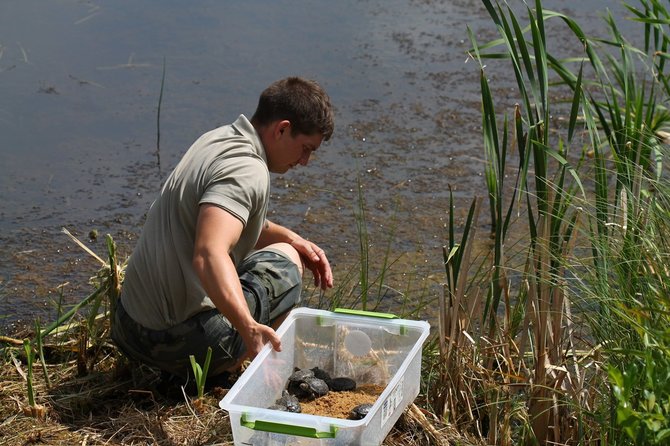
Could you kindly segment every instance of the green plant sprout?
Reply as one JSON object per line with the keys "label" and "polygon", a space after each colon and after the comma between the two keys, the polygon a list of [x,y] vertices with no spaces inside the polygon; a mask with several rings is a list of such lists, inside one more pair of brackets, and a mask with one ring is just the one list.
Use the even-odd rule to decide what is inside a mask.
{"label": "green plant sprout", "polygon": [[49,375],[47,370],[43,346],[43,339],[41,329],[41,325],[38,317],[35,321],[35,340],[39,355],[41,365],[43,373],[47,387],[51,387],[51,383]]}
{"label": "green plant sprout", "polygon": [[32,371],[34,359],[34,352],[31,345],[30,340],[24,338],[23,344],[26,355],[27,361],[27,391],[29,404],[31,408],[35,408],[35,402],[33,386],[33,376]]}
{"label": "green plant sprout", "polygon": [[197,363],[193,355],[189,355],[189,357],[193,371],[197,387],[198,399],[202,398],[204,393],[204,388],[209,366],[211,361],[212,349],[210,345],[207,350],[204,366],[201,368],[200,364]]}

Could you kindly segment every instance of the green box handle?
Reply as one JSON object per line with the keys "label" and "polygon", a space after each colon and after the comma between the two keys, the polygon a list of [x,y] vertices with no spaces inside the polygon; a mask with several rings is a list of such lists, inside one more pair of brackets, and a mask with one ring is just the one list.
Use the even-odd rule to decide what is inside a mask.
{"label": "green box handle", "polygon": [[319,439],[324,438],[335,438],[338,427],[331,425],[331,430],[328,432],[319,432],[314,428],[274,422],[260,420],[252,421],[248,421],[245,413],[243,413],[240,419],[240,424],[245,427],[255,430],[274,433],[299,436]]}
{"label": "green box handle", "polygon": [[399,318],[396,315],[389,313],[376,312],[359,310],[350,309],[342,308],[337,308],[333,310],[336,313],[348,314],[353,315],[361,316],[374,317],[386,319],[395,319]]}

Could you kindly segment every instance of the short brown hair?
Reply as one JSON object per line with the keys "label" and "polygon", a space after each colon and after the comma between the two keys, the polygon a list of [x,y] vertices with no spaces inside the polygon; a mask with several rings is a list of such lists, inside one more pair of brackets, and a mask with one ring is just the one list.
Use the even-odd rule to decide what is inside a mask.
{"label": "short brown hair", "polygon": [[266,125],[278,120],[287,120],[291,122],[291,135],[303,134],[307,135],[322,134],[325,141],[329,140],[334,130],[333,114],[329,96],[317,82],[299,77],[289,77],[274,82],[261,93],[257,108],[252,118],[252,122],[260,126]]}

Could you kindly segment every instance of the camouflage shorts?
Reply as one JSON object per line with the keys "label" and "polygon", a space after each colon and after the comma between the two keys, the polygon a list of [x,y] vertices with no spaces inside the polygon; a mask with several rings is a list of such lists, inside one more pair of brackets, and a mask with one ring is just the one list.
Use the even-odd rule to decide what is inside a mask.
{"label": "camouflage shorts", "polygon": [[[112,332],[112,338],[122,351],[131,358],[179,376],[187,376],[191,369],[189,355],[193,355],[199,364],[203,364],[208,345],[213,349],[209,372],[211,376],[219,374],[234,365],[243,354],[245,349],[241,337],[226,318],[216,309],[204,311],[177,325],[165,330],[152,330],[144,327],[134,321],[119,303],[116,310]],[[255,252],[244,260],[239,266],[238,271],[243,292],[251,313],[255,320],[266,325],[272,325],[288,311],[300,302],[301,286],[301,278],[297,266],[290,260],[276,251],[267,249]]]}

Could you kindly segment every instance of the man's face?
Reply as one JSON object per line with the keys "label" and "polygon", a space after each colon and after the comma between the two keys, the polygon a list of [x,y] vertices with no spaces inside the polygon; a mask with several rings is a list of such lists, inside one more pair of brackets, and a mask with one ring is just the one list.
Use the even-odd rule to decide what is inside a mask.
{"label": "man's face", "polygon": [[275,137],[272,144],[266,147],[269,169],[272,173],[285,173],[290,169],[298,165],[307,165],[311,155],[320,145],[323,139],[322,134],[307,135],[299,134],[294,137],[291,134],[290,122],[284,121],[285,125],[280,125],[275,132]]}

